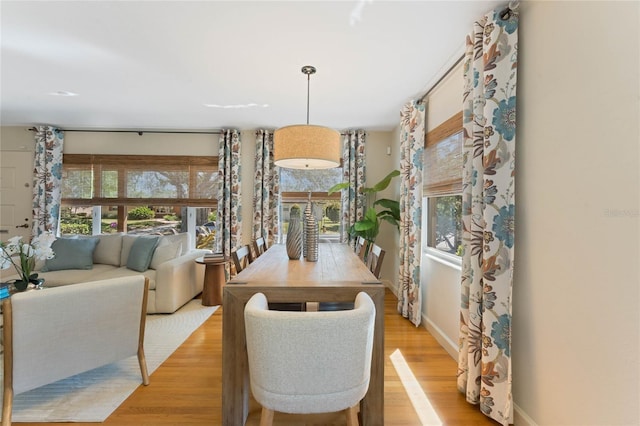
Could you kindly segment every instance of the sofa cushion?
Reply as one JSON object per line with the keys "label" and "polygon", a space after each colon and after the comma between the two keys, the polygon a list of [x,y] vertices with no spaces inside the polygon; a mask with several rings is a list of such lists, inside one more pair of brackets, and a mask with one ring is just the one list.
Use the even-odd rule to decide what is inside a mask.
{"label": "sofa cushion", "polygon": [[[39,274],[39,278],[45,278],[45,287],[56,287],[62,285],[75,284],[83,282],[97,280],[104,274],[116,269],[118,269],[110,265],[95,264],[91,270],[74,269],[43,272]],[[132,275],[136,272],[129,271]]]}
{"label": "sofa cushion", "polygon": [[[45,287],[54,287],[62,285],[76,284],[78,283],[130,276],[135,275],[140,275],[140,273],[129,269],[125,266],[121,267],[115,267],[110,265],[94,264],[93,270],[66,270],[43,272],[38,276],[45,279]],[[156,271],[149,269],[141,274],[150,279],[150,290],[155,290]]]}
{"label": "sofa cushion", "polygon": [[157,269],[160,264],[169,260],[171,260],[181,255],[182,248],[182,244],[180,242],[168,243],[166,238],[161,238],[159,243],[154,252],[151,262],[149,266],[150,269]]}
{"label": "sofa cushion", "polygon": [[120,261],[122,246],[123,233],[115,233],[113,234],[102,234],[96,236],[100,241],[94,252],[93,258],[93,262],[103,264],[117,266],[121,265]]}
{"label": "sofa cushion", "polygon": [[158,244],[159,237],[142,236],[135,239],[131,247],[126,265],[128,269],[140,272],[143,272],[147,270],[152,259],[155,250]]}
{"label": "sofa cushion", "polygon": [[55,258],[47,259],[41,271],[50,271],[74,269],[92,269],[93,265],[93,254],[99,242],[98,238],[64,238],[62,237],[55,240],[51,247],[55,254]]}
{"label": "sofa cushion", "polygon": [[181,255],[188,253],[192,249],[191,240],[191,234],[186,232],[182,232],[184,233],[180,233],[173,235],[164,235],[161,239],[166,241],[166,243],[171,243],[180,242],[182,246]]}

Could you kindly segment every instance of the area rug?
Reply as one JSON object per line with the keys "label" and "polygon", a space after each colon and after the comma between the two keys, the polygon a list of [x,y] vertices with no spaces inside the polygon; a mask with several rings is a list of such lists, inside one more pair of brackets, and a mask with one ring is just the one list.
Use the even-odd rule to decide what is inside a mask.
{"label": "area rug", "polygon": [[[142,383],[137,357],[133,356],[125,360],[80,374],[16,396],[14,400],[12,420],[16,422],[103,422]],[[145,353],[150,380],[153,385],[153,372],[207,319],[216,311],[217,307],[203,307],[200,300],[193,300],[173,314],[167,315],[148,315],[145,332]]]}

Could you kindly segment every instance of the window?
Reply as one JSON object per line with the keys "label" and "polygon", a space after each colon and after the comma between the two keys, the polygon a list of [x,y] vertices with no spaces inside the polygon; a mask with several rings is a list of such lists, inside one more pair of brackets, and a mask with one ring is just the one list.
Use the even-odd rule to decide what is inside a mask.
{"label": "window", "polygon": [[63,161],[61,228],[63,234],[84,234],[118,232],[145,233],[170,233],[188,231],[195,233],[197,241],[196,246],[210,248],[214,245],[216,201],[218,182],[217,157],[100,155],[64,154]]}
{"label": "window", "polygon": [[440,252],[461,256],[462,212],[462,146],[463,142],[462,123],[461,111],[427,134],[424,156],[424,183],[423,192],[427,200],[427,223],[426,228],[427,246]]}
{"label": "window", "polygon": [[326,194],[328,189],[338,183],[342,182],[342,168],[337,168],[318,170],[303,170],[282,168],[280,172],[281,204],[281,230],[285,235],[288,228],[289,218],[292,210],[299,209],[301,218],[310,192],[314,208],[313,215],[318,220],[320,237],[324,239],[338,239],[340,232],[341,202],[340,193],[335,193],[330,196]]}
{"label": "window", "polygon": [[427,218],[428,223],[427,242],[428,246],[444,252],[460,256],[462,231],[461,220],[461,209],[462,199],[461,195],[428,197],[427,202],[428,215]]}

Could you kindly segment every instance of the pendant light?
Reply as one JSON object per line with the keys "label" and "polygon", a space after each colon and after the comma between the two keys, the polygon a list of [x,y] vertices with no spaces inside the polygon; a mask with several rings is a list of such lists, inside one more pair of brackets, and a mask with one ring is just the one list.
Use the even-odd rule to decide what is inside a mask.
{"label": "pendant light", "polygon": [[316,67],[308,65],[301,68],[302,73],[307,75],[307,125],[291,125],[277,129],[274,133],[274,162],[276,166],[295,169],[325,169],[340,166],[341,151],[340,146],[340,134],[335,130],[325,127],[309,124],[309,95],[310,75],[316,72]]}

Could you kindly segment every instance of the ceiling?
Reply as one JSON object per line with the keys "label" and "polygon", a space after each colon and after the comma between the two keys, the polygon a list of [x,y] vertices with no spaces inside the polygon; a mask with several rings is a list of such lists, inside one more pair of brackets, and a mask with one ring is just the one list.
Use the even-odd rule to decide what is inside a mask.
{"label": "ceiling", "polygon": [[[194,130],[274,128],[306,122],[307,80],[300,67],[309,64],[318,68],[310,81],[310,123],[341,129],[391,130],[398,124],[400,107],[411,98],[422,95],[462,54],[465,38],[476,18],[505,2],[493,1],[268,1],[1,1],[0,6],[1,31],[0,74],[0,121],[3,126],[48,124],[67,129],[127,129]],[[69,91],[77,96],[52,95]]]}

